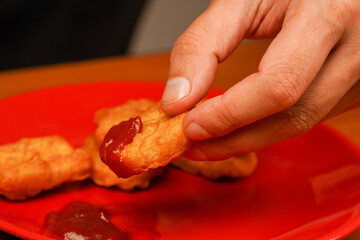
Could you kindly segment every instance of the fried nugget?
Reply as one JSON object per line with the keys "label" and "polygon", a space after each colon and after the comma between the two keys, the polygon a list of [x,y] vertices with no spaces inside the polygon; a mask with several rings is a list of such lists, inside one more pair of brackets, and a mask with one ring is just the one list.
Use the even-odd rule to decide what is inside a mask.
{"label": "fried nugget", "polygon": [[102,186],[108,187],[112,186],[116,186],[123,190],[130,191],[136,188],[144,189],[149,187],[149,185],[152,179],[163,174],[165,170],[164,168],[150,169],[150,170],[140,174],[132,176],[129,178],[118,178],[114,172],[109,169],[107,165],[102,162],[99,155],[98,145],[96,141],[94,136],[89,136],[85,141],[83,147],[88,153],[92,161],[92,168],[91,177],[96,184]]}
{"label": "fried nugget", "polygon": [[48,190],[57,186],[65,182],[82,180],[90,176],[91,163],[88,155],[83,149],[75,149],[62,137],[55,135],[51,136],[34,138],[24,138],[15,143],[0,146],[0,194],[11,200],[22,200],[36,195],[43,190]]}
{"label": "fried nugget", "polygon": [[186,172],[196,175],[201,175],[208,179],[215,180],[221,178],[240,178],[248,176],[252,174],[256,167],[258,162],[257,157],[255,153],[249,153],[229,158],[229,159],[218,161],[195,161],[184,158],[178,160],[171,163],[171,165],[181,169]]}
{"label": "fried nugget", "polygon": [[147,108],[156,104],[156,102],[152,100],[148,99],[141,99],[137,100],[130,100],[124,104],[113,108],[105,108],[100,110],[96,112],[94,121],[96,125],[95,136],[99,145],[103,141],[104,137],[111,127],[119,123],[119,122],[128,120],[130,118],[135,117],[143,113]]}
{"label": "fried nugget", "polygon": [[117,127],[121,127],[124,122],[110,129],[100,147],[100,154],[102,161],[108,165],[119,177],[124,178],[166,165],[172,161],[179,159],[186,150],[190,144],[189,140],[185,135],[182,128],[182,122],[186,113],[181,114],[173,117],[164,113],[161,108],[161,102],[151,107],[150,107],[137,118],[131,120],[136,123],[128,127],[125,132],[126,133],[134,129],[138,130],[129,143],[124,143],[122,140],[127,137],[125,133],[120,136],[117,132]]}

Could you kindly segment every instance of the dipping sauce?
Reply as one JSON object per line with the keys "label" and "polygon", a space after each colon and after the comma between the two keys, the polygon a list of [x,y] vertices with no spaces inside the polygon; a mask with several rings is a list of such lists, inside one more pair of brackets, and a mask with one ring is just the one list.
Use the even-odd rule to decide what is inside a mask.
{"label": "dipping sauce", "polygon": [[127,145],[131,143],[136,134],[142,131],[142,124],[140,116],[135,118],[131,118],[127,121],[120,122],[119,124],[112,127],[106,135],[101,145],[99,150],[102,161],[114,172],[119,176],[125,174],[119,174],[124,171],[122,162],[121,153],[122,149]]}
{"label": "dipping sauce", "polygon": [[50,212],[45,218],[45,230],[50,233],[57,236],[61,239],[70,240],[127,240],[131,238],[124,232],[118,228],[109,220],[107,212],[103,209],[95,205],[89,203],[78,201],[74,201],[66,205],[58,212]]}

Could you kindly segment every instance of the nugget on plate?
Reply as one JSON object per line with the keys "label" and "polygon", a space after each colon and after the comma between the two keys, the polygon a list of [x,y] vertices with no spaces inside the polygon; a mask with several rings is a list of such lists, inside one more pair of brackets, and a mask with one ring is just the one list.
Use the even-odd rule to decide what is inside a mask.
{"label": "nugget on plate", "polygon": [[182,128],[182,122],[186,113],[181,114],[173,117],[164,113],[161,108],[161,102],[151,107],[138,116],[122,122],[112,127],[106,135],[100,147],[100,154],[102,161],[110,167],[110,169],[116,173],[118,177],[126,178],[131,176],[137,174],[166,165],[172,161],[179,159],[186,150],[190,144],[189,140],[185,135]]}
{"label": "nugget on plate", "polygon": [[110,129],[112,127],[120,122],[128,120],[130,118],[135,117],[139,115],[144,112],[147,108],[156,104],[156,102],[152,100],[148,99],[141,99],[137,100],[130,100],[124,104],[113,108],[105,108],[100,110],[96,112],[94,121],[96,125],[95,136],[98,143],[101,144],[106,134]]}
{"label": "nugget on plate", "polygon": [[88,152],[92,161],[92,168],[91,177],[96,184],[102,186],[108,187],[112,186],[116,186],[123,190],[129,191],[135,188],[139,188],[144,189],[148,187],[152,179],[164,173],[164,168],[150,169],[150,170],[140,174],[132,176],[129,178],[118,178],[114,172],[109,169],[107,165],[102,162],[99,155],[99,147],[96,140],[94,136],[90,136],[85,140],[83,148]]}
{"label": "nugget on plate", "polygon": [[248,176],[252,174],[256,167],[258,162],[257,157],[255,153],[249,153],[229,158],[229,159],[218,161],[195,161],[184,158],[178,160],[171,163],[171,165],[179,168],[186,172],[196,175],[201,175],[209,179],[215,180],[221,178],[239,178]]}
{"label": "nugget on plate", "polygon": [[43,190],[51,189],[65,182],[82,180],[90,176],[91,163],[88,155],[83,149],[75,149],[62,137],[55,135],[53,136],[30,138],[24,138],[15,143],[12,143],[0,146],[0,194],[11,200],[22,200],[36,195]]}

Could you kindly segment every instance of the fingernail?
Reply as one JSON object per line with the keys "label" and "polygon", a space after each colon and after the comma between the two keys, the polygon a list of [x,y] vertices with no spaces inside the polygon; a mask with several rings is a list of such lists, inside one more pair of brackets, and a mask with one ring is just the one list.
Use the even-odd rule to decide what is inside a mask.
{"label": "fingernail", "polygon": [[171,79],[167,81],[165,89],[163,95],[162,100],[162,104],[165,105],[171,104],[176,102],[190,94],[190,81],[183,77],[177,77]]}
{"label": "fingernail", "polygon": [[205,129],[203,129],[199,124],[195,123],[192,123],[188,125],[185,130],[186,135],[191,139],[196,140],[204,140],[212,137],[211,136]]}

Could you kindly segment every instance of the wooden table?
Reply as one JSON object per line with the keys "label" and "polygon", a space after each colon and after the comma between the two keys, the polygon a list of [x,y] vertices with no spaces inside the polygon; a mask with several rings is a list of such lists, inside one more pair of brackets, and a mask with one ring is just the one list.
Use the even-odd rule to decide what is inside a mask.
{"label": "wooden table", "polygon": [[[0,72],[0,99],[16,94],[32,90],[54,86],[76,83],[83,83],[113,80],[132,80],[155,81],[164,82],[167,78],[169,63],[169,53],[141,56],[113,57],[109,58],[38,67]],[[241,45],[227,61],[221,64],[215,79],[213,86],[219,88],[227,89],[235,83],[250,74],[257,71],[257,67],[262,56],[270,42],[256,42]],[[336,117],[327,121],[327,123],[343,133],[360,147],[360,108],[359,108]],[[346,239],[351,240],[360,239],[360,229]],[[5,239],[0,234],[1,239]]]}

